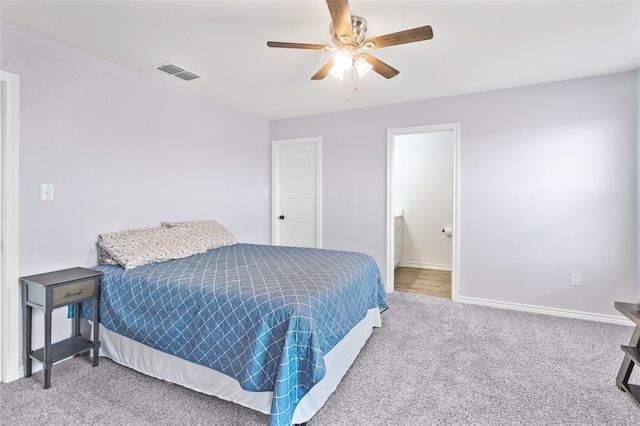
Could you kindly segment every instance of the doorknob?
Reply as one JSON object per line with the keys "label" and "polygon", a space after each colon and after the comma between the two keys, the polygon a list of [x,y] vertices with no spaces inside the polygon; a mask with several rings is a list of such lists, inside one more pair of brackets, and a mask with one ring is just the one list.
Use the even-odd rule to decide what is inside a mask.
{"label": "doorknob", "polygon": [[279,218],[281,220],[285,219],[285,216],[284,215],[280,215]]}

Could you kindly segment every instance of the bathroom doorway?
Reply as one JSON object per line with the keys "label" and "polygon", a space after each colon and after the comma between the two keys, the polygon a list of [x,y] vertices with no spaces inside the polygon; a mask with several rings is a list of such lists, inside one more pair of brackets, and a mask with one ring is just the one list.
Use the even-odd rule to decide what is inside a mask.
{"label": "bathroom doorway", "polygon": [[458,169],[459,123],[388,130],[388,174],[387,209],[388,215],[387,232],[387,291],[396,290],[395,273],[397,267],[399,280],[397,289],[427,294],[431,287],[435,295],[442,296],[446,294],[456,301],[458,285],[457,277],[459,228],[458,223]]}

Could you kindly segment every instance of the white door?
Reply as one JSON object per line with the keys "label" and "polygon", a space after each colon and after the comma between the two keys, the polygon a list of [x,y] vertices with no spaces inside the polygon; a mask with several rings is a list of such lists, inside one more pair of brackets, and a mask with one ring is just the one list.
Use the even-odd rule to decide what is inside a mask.
{"label": "white door", "polygon": [[321,172],[320,161],[321,157],[320,153],[321,141],[320,137],[280,141],[274,141],[272,149],[272,190],[273,194],[272,205],[272,241],[274,245],[321,248],[320,196]]}

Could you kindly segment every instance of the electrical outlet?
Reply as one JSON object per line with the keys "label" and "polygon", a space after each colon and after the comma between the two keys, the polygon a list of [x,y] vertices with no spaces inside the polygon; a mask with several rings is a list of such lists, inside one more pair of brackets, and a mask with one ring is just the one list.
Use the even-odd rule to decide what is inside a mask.
{"label": "electrical outlet", "polygon": [[570,276],[570,285],[573,286],[580,286],[581,284],[581,278],[580,273],[571,273]]}

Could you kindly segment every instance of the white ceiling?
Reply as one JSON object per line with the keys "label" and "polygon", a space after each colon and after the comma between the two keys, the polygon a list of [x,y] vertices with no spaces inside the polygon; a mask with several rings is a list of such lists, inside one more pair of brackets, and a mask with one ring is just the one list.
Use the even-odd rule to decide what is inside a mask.
{"label": "white ceiling", "polygon": [[[266,41],[332,44],[328,28],[331,19],[325,1],[287,1],[1,1],[0,20],[133,70],[201,94],[246,112],[269,119],[285,118],[409,101],[640,69],[640,1],[350,1],[351,12],[368,20],[368,38],[425,25],[433,26],[434,39],[371,51],[379,59],[400,70],[400,75],[388,80],[372,72],[357,82],[358,90],[353,92],[353,83],[340,82],[329,76],[317,82],[309,79],[330,57],[330,52],[308,50],[267,48]],[[158,71],[152,65],[171,61],[206,78],[186,82]]]}

